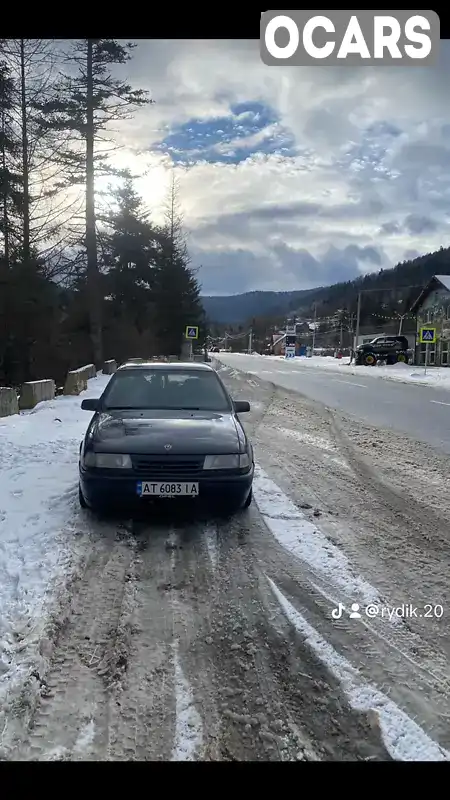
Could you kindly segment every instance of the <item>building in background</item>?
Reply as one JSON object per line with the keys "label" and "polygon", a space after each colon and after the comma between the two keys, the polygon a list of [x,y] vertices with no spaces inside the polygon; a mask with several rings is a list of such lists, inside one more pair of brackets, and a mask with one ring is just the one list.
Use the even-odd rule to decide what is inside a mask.
{"label": "building in background", "polygon": [[411,312],[416,316],[416,325],[415,364],[425,364],[425,352],[427,345],[418,343],[418,336],[420,328],[428,325],[436,328],[437,342],[428,346],[428,364],[438,366],[450,366],[450,275],[435,275],[427,284],[411,308]]}

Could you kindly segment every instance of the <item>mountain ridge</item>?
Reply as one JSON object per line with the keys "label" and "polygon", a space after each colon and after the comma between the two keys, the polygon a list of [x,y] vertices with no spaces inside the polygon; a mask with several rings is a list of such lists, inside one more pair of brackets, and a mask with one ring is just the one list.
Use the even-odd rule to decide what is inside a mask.
{"label": "mountain ridge", "polygon": [[260,290],[225,296],[211,296],[205,295],[201,298],[206,315],[211,323],[235,325],[245,323],[256,317],[283,317],[294,312],[311,313],[313,306],[317,304],[317,312],[332,313],[340,308],[346,308],[350,311],[356,311],[358,292],[369,290],[374,293],[373,300],[375,304],[378,289],[380,304],[386,301],[386,296],[392,293],[399,304],[403,303],[405,311],[419,294],[421,288],[436,274],[450,274],[450,248],[441,247],[437,250],[423,255],[411,260],[401,262],[390,269],[384,269],[357,277],[351,281],[342,282],[310,289],[277,292]]}

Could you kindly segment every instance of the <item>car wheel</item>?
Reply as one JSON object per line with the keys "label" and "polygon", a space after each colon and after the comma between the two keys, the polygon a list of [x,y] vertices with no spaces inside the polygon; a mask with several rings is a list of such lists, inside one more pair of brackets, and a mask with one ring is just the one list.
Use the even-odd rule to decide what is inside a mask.
{"label": "car wheel", "polygon": [[79,483],[78,491],[79,503],[81,507],[81,508],[86,509],[88,508],[86,501],[82,492],[81,486]]}
{"label": "car wheel", "polygon": [[365,365],[370,366],[374,366],[376,363],[376,358],[374,354],[370,353],[369,353],[365,355],[364,361]]}
{"label": "car wheel", "polygon": [[221,511],[221,515],[227,518],[233,517],[247,510],[251,504],[253,499],[253,493],[251,488],[250,491],[246,499],[243,504],[235,505],[228,505],[223,507]]}

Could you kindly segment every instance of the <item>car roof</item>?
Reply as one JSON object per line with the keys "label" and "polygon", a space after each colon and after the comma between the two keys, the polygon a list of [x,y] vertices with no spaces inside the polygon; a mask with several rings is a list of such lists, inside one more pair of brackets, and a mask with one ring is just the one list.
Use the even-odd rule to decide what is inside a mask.
{"label": "car roof", "polygon": [[175,371],[179,370],[202,371],[215,371],[213,367],[204,362],[167,362],[143,361],[138,363],[132,362],[126,362],[118,367],[117,371],[134,370],[156,370]]}

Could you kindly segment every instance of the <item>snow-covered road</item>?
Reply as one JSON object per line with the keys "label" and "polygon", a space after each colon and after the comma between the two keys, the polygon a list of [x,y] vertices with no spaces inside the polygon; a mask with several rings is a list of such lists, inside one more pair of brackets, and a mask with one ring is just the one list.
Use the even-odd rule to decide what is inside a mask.
{"label": "snow-covered road", "polygon": [[393,429],[440,449],[450,456],[450,428],[448,424],[450,409],[449,383],[450,371],[442,368],[430,373],[430,385],[422,385],[423,370],[398,365],[382,368],[352,367],[345,361],[328,358],[305,358],[287,359],[244,354],[220,353],[220,361],[231,368],[238,369],[289,390],[297,391],[322,405],[335,409],[361,423],[368,423],[380,429]]}
{"label": "snow-covered road", "polygon": [[[424,385],[445,390],[450,390],[450,369],[443,367],[430,367],[426,369],[422,366],[413,366],[401,363],[388,366],[378,366],[373,367],[361,365],[357,366],[350,364],[348,356],[340,359],[327,356],[301,357],[287,360],[282,356],[261,356],[254,352],[253,358],[262,359],[268,366],[272,362],[281,362],[289,368],[296,367],[316,371],[325,371],[339,374],[343,377],[354,376],[373,378],[379,378],[387,380],[418,385]],[[233,353],[231,357],[246,359],[248,354]],[[229,355],[224,353],[219,358]]]}
{"label": "snow-covered road", "polygon": [[[349,620],[350,604],[399,606],[402,602],[446,604],[449,558],[444,505],[436,508],[446,477],[437,458],[428,503],[419,513],[403,491],[398,496],[382,482],[392,468],[405,472],[419,451],[403,444],[404,459],[398,457],[398,440],[388,445],[379,431],[380,453],[373,445],[373,433],[362,428],[350,437],[344,421],[310,406],[304,399],[223,366],[221,373],[234,395],[252,401],[252,411],[245,420],[256,446],[255,506],[232,521],[171,518],[98,521],[77,507],[77,450],[90,416],[80,409],[81,398],[59,398],[27,414],[0,420],[0,757],[47,760],[350,760],[355,759],[446,760],[450,759],[448,619],[403,620],[383,618]],[[108,377],[90,380],[87,396],[99,396]],[[375,494],[360,485],[365,470],[374,469]],[[409,484],[413,495],[422,478],[418,472]],[[342,618],[333,620],[332,611],[342,603]]]}

